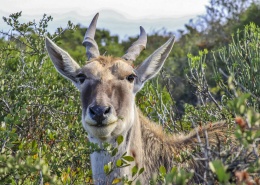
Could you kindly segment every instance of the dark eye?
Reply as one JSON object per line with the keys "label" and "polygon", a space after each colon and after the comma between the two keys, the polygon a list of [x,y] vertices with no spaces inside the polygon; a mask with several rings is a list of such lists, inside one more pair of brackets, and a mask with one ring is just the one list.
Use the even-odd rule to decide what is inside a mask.
{"label": "dark eye", "polygon": [[87,77],[83,74],[78,74],[76,77],[77,79],[81,84],[84,83],[84,82],[86,78]]}
{"label": "dark eye", "polygon": [[133,82],[136,76],[135,74],[132,74],[126,77],[126,78],[129,82]]}

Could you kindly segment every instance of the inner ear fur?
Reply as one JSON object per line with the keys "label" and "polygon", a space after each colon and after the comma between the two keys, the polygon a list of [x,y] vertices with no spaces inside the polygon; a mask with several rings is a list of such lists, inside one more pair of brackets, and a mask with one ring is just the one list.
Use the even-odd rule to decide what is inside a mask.
{"label": "inner ear fur", "polygon": [[77,73],[77,72],[80,68],[80,67],[72,58],[69,54],[58,46],[52,41],[51,41],[47,36],[45,40],[46,46],[46,48],[51,59],[56,69],[61,75],[75,83],[77,82],[75,77]]}
{"label": "inner ear fur", "polygon": [[135,90],[136,92],[140,90],[143,86],[146,81],[152,78],[159,72],[163,65],[165,61],[172,49],[173,45],[175,41],[175,37],[173,36],[163,45],[159,48],[152,54],[138,67],[137,67],[135,71],[136,71],[138,78],[136,81],[135,88]]}

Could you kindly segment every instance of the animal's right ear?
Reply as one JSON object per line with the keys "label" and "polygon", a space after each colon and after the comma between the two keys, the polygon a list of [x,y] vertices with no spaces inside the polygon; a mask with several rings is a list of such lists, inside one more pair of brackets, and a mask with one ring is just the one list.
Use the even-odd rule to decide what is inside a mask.
{"label": "animal's right ear", "polygon": [[151,55],[139,66],[137,67],[135,71],[137,75],[134,88],[134,93],[137,93],[143,86],[146,81],[152,78],[159,72],[162,67],[172,48],[175,40],[175,37],[173,36],[163,45],[159,48]]}
{"label": "animal's right ear", "polygon": [[66,78],[72,81],[77,88],[79,88],[79,83],[76,77],[77,73],[77,72],[80,68],[80,66],[72,59],[70,55],[59,47],[47,37],[45,39],[46,48],[51,59],[55,67],[60,74]]}

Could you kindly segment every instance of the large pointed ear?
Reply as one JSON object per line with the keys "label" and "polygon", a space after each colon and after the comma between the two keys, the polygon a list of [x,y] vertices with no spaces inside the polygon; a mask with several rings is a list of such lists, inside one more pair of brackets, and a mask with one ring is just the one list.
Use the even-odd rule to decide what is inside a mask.
{"label": "large pointed ear", "polygon": [[72,81],[77,88],[79,86],[78,81],[76,78],[77,72],[80,68],[80,66],[72,59],[70,55],[59,47],[47,37],[45,39],[46,48],[51,59],[55,67],[60,74],[66,78]]}
{"label": "large pointed ear", "polygon": [[146,81],[152,78],[159,72],[162,67],[172,48],[175,40],[175,37],[173,36],[163,45],[159,48],[151,55],[139,66],[137,67],[135,71],[137,76],[135,83],[134,92],[137,93],[143,86]]}

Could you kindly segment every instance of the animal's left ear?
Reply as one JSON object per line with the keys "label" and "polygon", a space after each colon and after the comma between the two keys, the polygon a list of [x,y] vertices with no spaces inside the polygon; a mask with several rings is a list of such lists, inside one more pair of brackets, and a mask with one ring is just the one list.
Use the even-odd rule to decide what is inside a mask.
{"label": "animal's left ear", "polygon": [[72,81],[77,88],[79,88],[79,82],[76,77],[77,73],[77,69],[78,71],[80,68],[80,66],[72,59],[70,55],[59,47],[47,37],[46,38],[45,40],[46,44],[46,48],[51,59],[55,67],[60,74],[66,78]]}
{"label": "animal's left ear", "polygon": [[159,72],[162,67],[172,48],[175,40],[175,37],[171,37],[166,43],[159,48],[142,63],[135,71],[137,75],[136,81],[135,82],[134,93],[137,93],[143,86],[146,81],[152,78]]}

